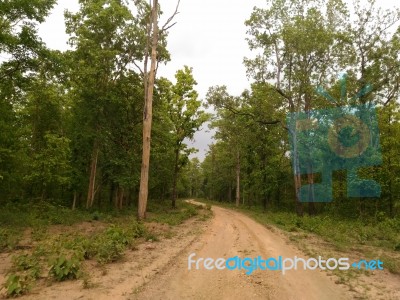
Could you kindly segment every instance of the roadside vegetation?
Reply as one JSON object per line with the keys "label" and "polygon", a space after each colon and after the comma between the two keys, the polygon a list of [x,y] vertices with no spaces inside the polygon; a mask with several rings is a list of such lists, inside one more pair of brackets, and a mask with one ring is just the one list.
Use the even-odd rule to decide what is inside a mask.
{"label": "roadside vegetation", "polygon": [[[86,263],[93,262],[101,269],[108,264],[122,260],[126,251],[134,251],[136,246],[147,241],[156,242],[162,238],[167,238],[173,235],[173,227],[182,223],[195,216],[200,220],[206,220],[212,215],[210,210],[181,201],[177,201],[177,208],[173,209],[161,201],[150,201],[148,216],[145,222],[136,222],[136,210],[133,208],[121,211],[110,209],[86,211],[79,210],[73,211],[62,206],[45,202],[27,203],[7,206],[0,213],[0,239],[1,243],[0,254],[4,258],[12,253],[10,267],[7,271],[7,277],[2,287],[6,295],[13,297],[28,293],[37,284],[41,282],[48,284],[67,280],[82,279],[84,287],[90,287],[90,275],[85,270]],[[168,232],[160,233],[150,225],[155,223],[168,225]]]}

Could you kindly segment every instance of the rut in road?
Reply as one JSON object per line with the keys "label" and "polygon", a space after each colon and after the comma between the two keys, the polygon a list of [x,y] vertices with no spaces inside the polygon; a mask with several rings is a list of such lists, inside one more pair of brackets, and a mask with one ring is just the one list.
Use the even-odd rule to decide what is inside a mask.
{"label": "rut in road", "polygon": [[343,286],[337,285],[322,271],[301,270],[289,271],[284,275],[280,271],[258,270],[249,275],[245,275],[245,270],[205,270],[204,268],[188,270],[188,256],[192,253],[196,253],[196,258],[227,258],[237,256],[242,257],[256,257],[260,256],[264,258],[281,256],[285,258],[302,257],[307,258],[301,252],[291,245],[286,243],[284,238],[278,234],[271,231],[243,214],[231,210],[213,206],[215,216],[206,232],[201,235],[197,241],[189,246],[163,273],[159,274],[138,293],[134,295],[134,299],[280,299],[330,299],[348,299],[352,298]]}

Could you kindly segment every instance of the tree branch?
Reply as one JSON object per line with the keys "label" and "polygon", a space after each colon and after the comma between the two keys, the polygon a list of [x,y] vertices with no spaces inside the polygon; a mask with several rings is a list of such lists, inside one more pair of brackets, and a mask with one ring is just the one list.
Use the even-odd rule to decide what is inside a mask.
{"label": "tree branch", "polygon": [[162,32],[166,31],[172,27],[176,24],[176,22],[170,25],[170,24],[173,20],[178,13],[179,15],[178,8],[179,10],[180,0],[178,0],[178,2],[175,10],[172,16],[168,18],[167,22],[163,25],[160,31],[160,33],[164,33]]}
{"label": "tree branch", "polygon": [[222,107],[228,110],[232,113],[236,115],[246,116],[251,117],[254,121],[263,125],[274,125],[281,124],[281,127],[287,130],[289,130],[287,126],[280,120],[267,121],[259,119],[253,114],[244,112],[241,112],[234,108],[229,106],[224,106]]}

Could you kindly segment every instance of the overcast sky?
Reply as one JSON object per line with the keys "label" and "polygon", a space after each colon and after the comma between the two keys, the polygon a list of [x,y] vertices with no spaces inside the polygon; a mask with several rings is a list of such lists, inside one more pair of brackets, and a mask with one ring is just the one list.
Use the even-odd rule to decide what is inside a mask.
{"label": "overcast sky", "polygon": [[[254,6],[265,7],[266,0],[181,0],[180,13],[176,18],[177,24],[170,31],[168,39],[168,49],[171,54],[171,62],[160,67],[158,75],[166,77],[172,80],[176,71],[186,65],[193,67],[194,77],[198,83],[197,90],[203,100],[209,87],[216,85],[226,85],[230,93],[238,96],[244,89],[249,88],[249,83],[246,77],[246,71],[242,63],[245,56],[251,56],[246,40],[246,27],[243,22],[249,18]],[[66,50],[68,37],[65,33],[65,27],[63,14],[64,10],[77,11],[79,7],[78,0],[59,0],[46,22],[40,26],[39,34],[51,49]],[[203,158],[211,139],[211,134],[204,131],[197,133],[195,146],[200,150],[198,157]],[[159,0],[165,18],[169,16],[175,11],[176,1],[172,0]],[[384,7],[398,6],[397,0],[381,1]]]}

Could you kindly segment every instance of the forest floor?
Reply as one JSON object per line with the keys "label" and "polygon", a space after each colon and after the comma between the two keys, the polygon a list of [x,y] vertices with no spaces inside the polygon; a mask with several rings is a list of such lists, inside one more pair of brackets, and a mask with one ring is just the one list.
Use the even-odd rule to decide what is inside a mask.
{"label": "forest floor", "polygon": [[[90,274],[90,282],[81,279],[48,285],[44,282],[36,286],[31,292],[19,299],[198,299],[400,299],[400,276],[392,274],[387,271],[318,271],[290,270],[283,275],[280,271],[256,270],[250,275],[245,274],[246,270],[205,270],[203,264],[201,269],[188,270],[188,255],[196,253],[194,259],[201,258],[256,257],[260,256],[264,258],[281,256],[285,258],[301,257],[306,259],[310,257],[310,253],[317,253],[325,258],[330,257],[348,257],[355,260],[361,259],[357,253],[339,252],[330,249],[326,243],[316,236],[308,235],[306,239],[308,250],[306,251],[284,231],[273,226],[264,226],[242,213],[213,205],[214,218],[209,219],[200,215],[193,217],[174,227],[151,222],[145,225],[152,231],[162,233],[157,241],[145,240],[126,252],[122,260],[99,268],[94,261],[87,262],[85,266],[86,272]],[[10,260],[7,254],[1,254],[0,274]],[[98,224],[83,223],[78,225],[81,231],[89,231]],[[345,281],[342,273],[347,273]]]}

